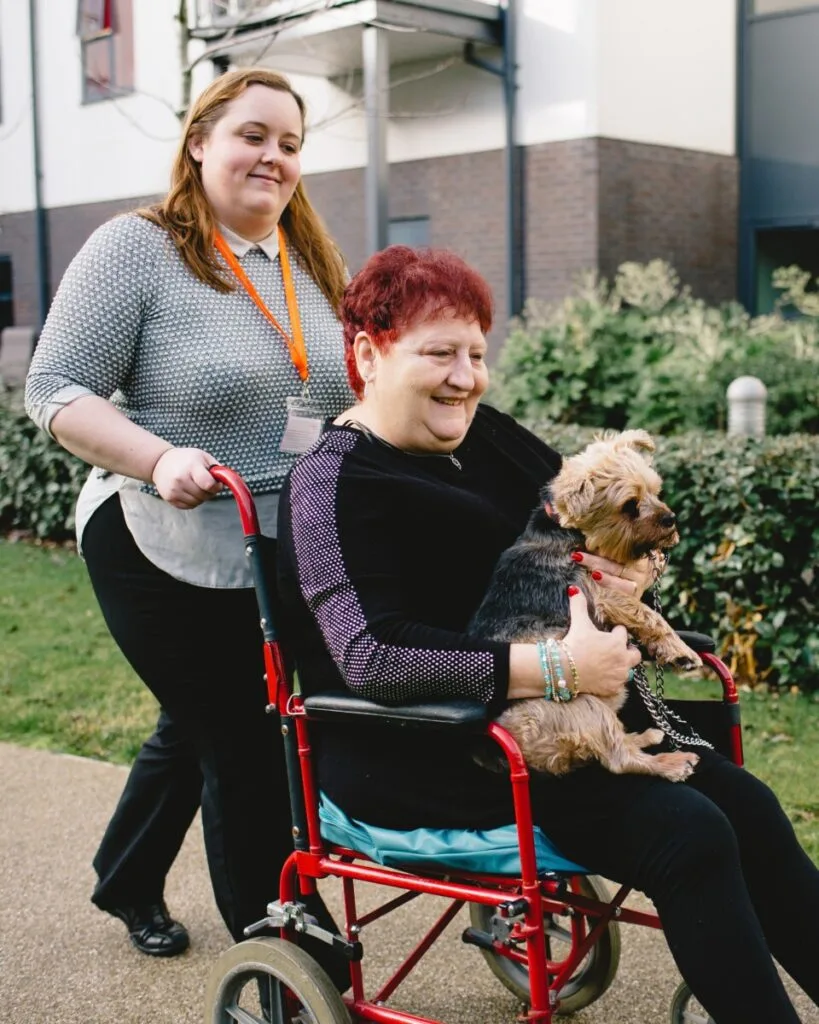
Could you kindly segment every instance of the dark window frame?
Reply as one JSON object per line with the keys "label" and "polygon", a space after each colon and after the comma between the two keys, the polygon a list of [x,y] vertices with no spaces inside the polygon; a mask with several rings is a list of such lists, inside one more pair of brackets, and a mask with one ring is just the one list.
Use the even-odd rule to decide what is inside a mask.
{"label": "dark window frame", "polygon": [[[423,248],[430,245],[430,239],[431,219],[429,215],[413,215],[407,216],[393,217],[389,218],[388,227],[388,244],[403,244],[408,245],[413,248]],[[422,225],[426,230],[421,232],[426,236],[424,240],[415,242],[407,240],[395,241],[393,229],[402,225],[412,225],[410,224]],[[411,230],[409,234],[414,234]]]}
{"label": "dark window frame", "polygon": [[[10,326],[14,326],[14,303],[13,280],[13,265],[12,256],[7,253],[0,253],[0,265],[2,265],[4,272],[7,268],[8,283],[8,291],[0,291],[0,331]],[[0,277],[6,277],[5,273],[3,273]],[[8,316],[3,315],[7,312]]]}

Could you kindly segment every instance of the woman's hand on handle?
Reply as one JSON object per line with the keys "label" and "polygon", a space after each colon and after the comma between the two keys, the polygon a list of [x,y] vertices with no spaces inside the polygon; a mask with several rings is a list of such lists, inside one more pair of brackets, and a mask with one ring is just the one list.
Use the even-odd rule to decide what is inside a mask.
{"label": "woman's hand on handle", "polygon": [[194,448],[181,448],[169,447],[158,458],[153,468],[152,480],[162,498],[175,507],[184,510],[192,509],[212,498],[221,490],[223,486],[210,474],[209,467],[217,464],[217,460],[205,451]]}
{"label": "woman's hand on handle", "polygon": [[620,692],[630,673],[642,660],[639,650],[629,644],[626,629],[618,624],[610,632],[597,629],[590,617],[585,593],[575,587],[569,587],[570,627],[564,639],[573,656],[577,669],[579,691],[602,697],[612,696]]}

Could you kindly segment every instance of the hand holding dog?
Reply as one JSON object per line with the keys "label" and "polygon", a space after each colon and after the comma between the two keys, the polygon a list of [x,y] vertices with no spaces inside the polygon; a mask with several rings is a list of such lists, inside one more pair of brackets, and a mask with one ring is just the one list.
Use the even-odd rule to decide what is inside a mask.
{"label": "hand holding dog", "polygon": [[586,596],[577,588],[569,588],[570,624],[565,640],[574,658],[577,669],[579,691],[589,693],[599,697],[610,697],[621,691],[631,669],[635,668],[642,660],[638,648],[629,645],[626,629],[620,625],[615,626],[610,632],[599,630],[589,616]]}
{"label": "hand holding dog", "polygon": [[626,565],[616,562],[604,557],[583,551],[574,553],[572,557],[591,574],[598,573],[593,578],[602,586],[611,588],[628,596],[640,599],[647,588],[653,584],[655,573],[655,562],[651,555],[641,558]]}
{"label": "hand holding dog", "polygon": [[[620,694],[632,668],[642,661],[638,648],[628,645],[628,636],[624,626],[615,626],[610,632],[597,629],[590,617],[586,597],[582,592],[571,586],[569,591],[570,625],[564,639],[572,654],[577,670],[579,691],[605,698]],[[510,652],[510,682],[507,695],[510,700],[542,697],[544,688],[543,673],[534,643],[513,643]],[[563,667],[567,679],[572,677],[571,667],[563,655]]]}

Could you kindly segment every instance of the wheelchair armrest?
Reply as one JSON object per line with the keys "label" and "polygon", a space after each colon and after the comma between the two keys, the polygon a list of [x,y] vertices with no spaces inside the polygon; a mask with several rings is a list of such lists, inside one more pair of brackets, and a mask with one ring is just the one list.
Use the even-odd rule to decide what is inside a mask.
{"label": "wheelchair armrest", "polygon": [[339,692],[329,692],[304,698],[303,705],[309,719],[324,721],[356,721],[371,720],[378,723],[392,726],[434,729],[455,727],[479,732],[484,730],[489,717],[486,705],[476,701],[459,700],[390,706]]}
{"label": "wheelchair armrest", "polygon": [[677,634],[681,640],[697,653],[714,653],[716,650],[716,641],[708,635],[697,632],[677,630]]}

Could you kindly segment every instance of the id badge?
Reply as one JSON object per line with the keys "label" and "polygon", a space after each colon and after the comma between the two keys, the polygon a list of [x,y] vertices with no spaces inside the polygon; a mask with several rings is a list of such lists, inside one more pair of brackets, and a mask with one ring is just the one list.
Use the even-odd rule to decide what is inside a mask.
{"label": "id badge", "polygon": [[286,399],[287,417],[285,428],[280,444],[280,451],[284,453],[301,454],[308,450],[319,438],[324,428],[325,414],[319,405],[304,397],[291,396]]}

